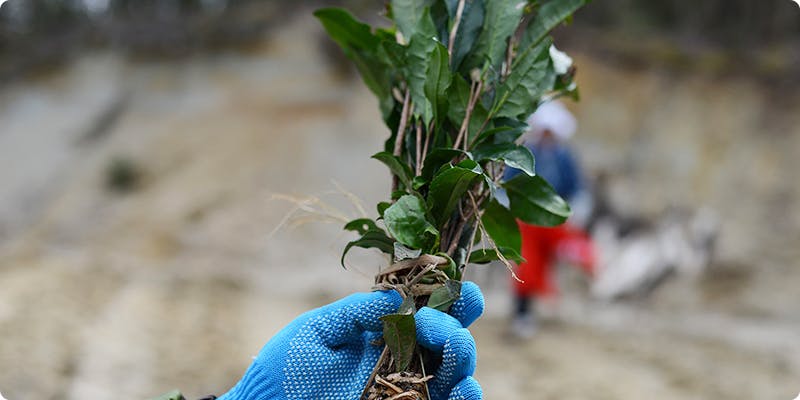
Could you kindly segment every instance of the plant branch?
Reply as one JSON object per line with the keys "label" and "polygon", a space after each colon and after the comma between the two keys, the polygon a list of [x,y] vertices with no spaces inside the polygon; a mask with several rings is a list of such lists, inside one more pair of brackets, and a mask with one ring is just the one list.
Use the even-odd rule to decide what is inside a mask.
{"label": "plant branch", "polygon": [[416,124],[416,171],[415,175],[420,175],[422,170],[423,157],[422,134],[422,128],[421,121],[418,120]]}
{"label": "plant branch", "polygon": [[[481,190],[482,183],[478,183],[475,187],[467,192],[471,200],[473,200],[472,207],[468,207],[465,213],[459,208],[459,220],[457,224],[451,232],[447,249],[447,254],[452,256],[454,253],[463,234],[466,224],[474,217],[480,214],[480,206],[485,199],[486,194],[484,190]],[[479,200],[474,200],[473,190],[479,192],[478,197]]]}
{"label": "plant branch", "polygon": [[480,96],[483,85],[483,81],[479,79],[477,82],[473,80],[464,119],[462,122],[460,129],[453,147],[457,149],[459,148],[463,139],[465,146],[464,150],[467,150],[467,140],[466,138],[470,120],[475,106]]}
{"label": "plant branch", "polygon": [[421,168],[423,167],[424,167],[424,163],[428,153],[428,150],[432,135],[434,127],[434,125],[433,120],[428,127],[428,128],[426,132],[424,144],[422,152],[422,159],[420,162],[421,167],[420,166],[420,171],[418,174],[418,176],[421,172]]}
{"label": "plant branch", "polygon": [[465,0],[459,0],[458,4],[455,18],[454,23],[449,35],[448,50],[448,54],[452,60],[452,55],[455,41],[458,29],[462,18],[463,12],[465,5]]}
{"label": "plant branch", "polygon": [[[405,132],[409,117],[410,111],[410,89],[406,87],[403,103],[400,120],[394,144],[393,155],[400,157],[402,153],[402,144],[404,140]],[[393,176],[392,183],[392,192],[396,192],[399,182],[398,176]]]}

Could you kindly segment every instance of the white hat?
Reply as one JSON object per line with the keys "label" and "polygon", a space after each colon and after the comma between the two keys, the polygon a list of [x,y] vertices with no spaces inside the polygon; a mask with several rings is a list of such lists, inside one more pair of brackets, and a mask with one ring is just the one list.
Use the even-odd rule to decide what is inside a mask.
{"label": "white hat", "polygon": [[529,127],[529,133],[534,140],[538,139],[544,131],[549,130],[558,139],[563,141],[572,137],[577,129],[577,122],[575,118],[560,101],[551,101],[540,105],[538,109],[526,121]]}

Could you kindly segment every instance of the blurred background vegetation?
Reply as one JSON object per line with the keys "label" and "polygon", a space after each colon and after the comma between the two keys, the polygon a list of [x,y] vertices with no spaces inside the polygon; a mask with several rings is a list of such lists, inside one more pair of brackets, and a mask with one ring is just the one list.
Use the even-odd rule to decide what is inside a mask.
{"label": "blurred background vegetation", "polygon": [[[7,399],[147,398],[177,386],[192,398],[225,391],[239,378],[263,342],[301,312],[371,286],[374,269],[386,261],[365,253],[351,261],[362,268],[343,272],[338,263],[347,237],[338,223],[295,226],[287,219],[293,200],[322,209],[331,204],[350,214],[352,193],[370,205],[387,198],[387,172],[368,156],[380,149],[387,134],[374,99],[310,13],[316,7],[340,4],[373,23],[380,23],[383,0],[7,0],[0,9],[0,283],[0,390]],[[562,268],[560,305],[534,342],[509,344],[503,335],[510,306],[507,272],[502,268],[469,270],[487,294],[487,314],[472,327],[481,353],[476,373],[489,399],[627,400],[632,399],[791,399],[797,394],[800,371],[800,319],[796,301],[800,275],[800,112],[800,9],[792,0],[596,0],[575,15],[572,25],[557,29],[556,45],[574,57],[582,100],[566,104],[581,124],[573,143],[590,180],[604,175],[610,203],[625,217],[649,222],[641,235],[621,238],[619,244],[651,254],[704,208],[719,220],[719,239],[707,269],[695,276],[672,275],[646,296],[610,303],[591,298],[586,282]]]}
{"label": "blurred background vegetation", "polygon": [[[341,5],[354,10],[363,17],[373,17],[384,2],[377,0],[299,1],[251,0],[10,0],[0,13],[0,80],[8,80],[23,73],[50,67],[67,59],[82,49],[112,46],[138,57],[182,57],[196,52],[246,46],[258,40],[278,20],[307,5]],[[674,67],[684,67],[695,62],[717,72],[754,71],[767,77],[789,78],[796,83],[800,64],[800,18],[792,1],[709,0],[700,2],[688,0],[637,1],[633,0],[603,0],[594,2],[582,11],[573,28],[561,33],[572,39],[570,43],[583,42],[585,49],[604,47],[608,55],[632,63],[640,63],[647,59]],[[597,46],[597,39],[606,42],[606,46]]]}

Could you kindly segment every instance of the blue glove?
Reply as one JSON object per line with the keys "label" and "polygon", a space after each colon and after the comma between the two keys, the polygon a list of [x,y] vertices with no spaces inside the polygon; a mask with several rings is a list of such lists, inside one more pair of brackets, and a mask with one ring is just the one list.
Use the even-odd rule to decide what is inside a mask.
{"label": "blue glove", "polygon": [[[299,316],[266,344],[237,385],[219,400],[358,400],[383,348],[372,343],[382,336],[381,316],[396,312],[402,301],[401,295],[394,291],[355,294]],[[432,400],[482,400],[482,389],[472,376],[476,363],[476,350],[474,340],[466,328],[482,314],[484,306],[483,296],[475,283],[463,282],[461,299],[452,304],[451,315],[426,307],[416,313],[417,339],[419,344],[441,356],[442,361],[429,384]]]}

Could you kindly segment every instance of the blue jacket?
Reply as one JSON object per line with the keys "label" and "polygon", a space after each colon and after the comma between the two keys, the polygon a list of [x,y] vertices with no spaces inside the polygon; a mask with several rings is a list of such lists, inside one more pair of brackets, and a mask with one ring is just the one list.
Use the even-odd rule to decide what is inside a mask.
{"label": "blue jacket", "polygon": [[[530,149],[534,156],[535,160],[535,169],[536,173],[547,181],[563,199],[569,201],[583,189],[583,181],[578,164],[569,147],[564,144],[556,143],[543,146],[525,145]],[[507,181],[522,172],[515,168],[507,168],[503,178]]]}

